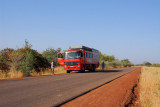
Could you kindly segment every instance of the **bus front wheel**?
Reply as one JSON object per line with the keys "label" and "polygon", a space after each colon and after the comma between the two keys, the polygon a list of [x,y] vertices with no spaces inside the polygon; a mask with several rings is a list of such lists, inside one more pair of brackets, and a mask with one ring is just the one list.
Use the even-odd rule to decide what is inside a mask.
{"label": "bus front wheel", "polygon": [[67,70],[67,73],[70,73],[70,70]]}

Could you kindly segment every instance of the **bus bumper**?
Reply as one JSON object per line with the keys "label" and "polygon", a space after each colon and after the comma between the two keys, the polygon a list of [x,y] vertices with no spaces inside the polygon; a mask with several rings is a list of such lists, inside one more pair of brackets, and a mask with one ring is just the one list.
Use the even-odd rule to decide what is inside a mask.
{"label": "bus bumper", "polygon": [[64,69],[65,70],[69,70],[74,71],[81,70],[81,66],[80,65],[74,66],[66,66],[65,64]]}

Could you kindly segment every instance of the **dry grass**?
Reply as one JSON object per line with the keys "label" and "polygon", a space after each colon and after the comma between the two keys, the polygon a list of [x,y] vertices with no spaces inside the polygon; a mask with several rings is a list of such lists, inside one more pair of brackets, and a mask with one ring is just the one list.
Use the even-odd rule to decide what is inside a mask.
{"label": "dry grass", "polygon": [[5,79],[6,75],[1,71],[0,72],[0,79]]}
{"label": "dry grass", "polygon": [[66,73],[66,71],[65,71],[63,66],[57,66],[59,67],[55,67],[54,72],[55,74]]}
{"label": "dry grass", "polygon": [[[20,71],[10,70],[9,72],[5,73],[1,71],[0,72],[0,79],[10,79],[19,78],[23,78],[24,76],[22,72]],[[44,71],[42,71],[38,73],[36,71],[32,71],[32,73],[30,73],[30,76],[35,76],[33,77],[38,76],[49,75],[53,75],[53,71],[52,73],[51,69],[47,69]],[[66,71],[65,71],[63,66],[57,66],[59,67],[55,67],[54,72],[54,74],[66,73]]]}
{"label": "dry grass", "polygon": [[22,78],[23,77],[23,73],[19,71],[10,70],[8,73],[3,73],[5,72],[0,71],[0,79],[9,79],[18,78]]}
{"label": "dry grass", "polygon": [[[34,71],[31,73],[31,76],[36,76],[49,75],[53,75],[53,71],[52,73],[51,69],[47,69],[44,71],[40,71],[42,72],[38,73]],[[58,66],[54,68],[54,74],[58,74],[65,73],[67,72],[65,71],[63,66]]]}
{"label": "dry grass", "polygon": [[143,66],[141,75],[140,80],[140,98],[141,106],[144,107],[160,107],[160,68],[152,67],[144,67]]}
{"label": "dry grass", "polygon": [[37,73],[36,71],[31,71],[33,72],[29,75],[36,77],[34,76],[37,76],[50,75],[51,75],[54,73],[49,69],[44,70],[46,71],[41,71]]}

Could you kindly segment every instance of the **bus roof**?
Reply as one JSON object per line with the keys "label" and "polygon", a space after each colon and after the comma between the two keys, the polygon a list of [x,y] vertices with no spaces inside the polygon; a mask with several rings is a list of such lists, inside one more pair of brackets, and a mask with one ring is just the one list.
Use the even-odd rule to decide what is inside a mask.
{"label": "bus roof", "polygon": [[93,48],[91,48],[84,46],[70,46],[69,50],[70,48],[70,50],[75,49],[83,49],[89,51],[91,51],[95,53],[99,53],[99,51]]}
{"label": "bus roof", "polygon": [[70,49],[83,49],[88,51],[92,51],[92,49],[88,47],[84,46],[70,46]]}

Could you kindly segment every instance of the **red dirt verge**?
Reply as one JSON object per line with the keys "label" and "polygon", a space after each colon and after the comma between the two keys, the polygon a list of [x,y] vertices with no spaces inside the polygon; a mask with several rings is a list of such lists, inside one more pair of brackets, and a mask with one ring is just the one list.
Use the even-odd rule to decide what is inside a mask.
{"label": "red dirt verge", "polygon": [[[139,82],[139,77],[141,70],[141,68],[139,68],[127,74],[105,85],[90,92],[75,99],[61,106],[64,107],[123,107],[134,106],[134,104],[136,99],[137,95],[134,94],[138,94],[137,91],[135,93],[135,89],[138,90],[137,88],[138,80]],[[136,104],[135,104],[136,107],[138,105]]]}

